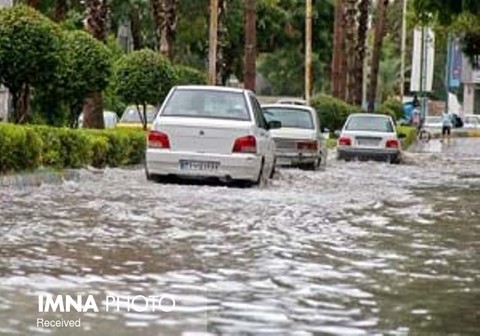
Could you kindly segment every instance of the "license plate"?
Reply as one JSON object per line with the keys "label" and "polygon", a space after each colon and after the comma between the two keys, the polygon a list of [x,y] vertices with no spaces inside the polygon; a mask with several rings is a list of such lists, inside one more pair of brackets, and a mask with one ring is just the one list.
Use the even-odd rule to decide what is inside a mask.
{"label": "license plate", "polygon": [[358,139],[357,142],[359,146],[376,147],[378,147],[380,140],[374,139]]}
{"label": "license plate", "polygon": [[220,164],[219,162],[209,161],[205,161],[185,160],[180,160],[179,162],[180,168],[181,170],[202,171],[217,171]]}

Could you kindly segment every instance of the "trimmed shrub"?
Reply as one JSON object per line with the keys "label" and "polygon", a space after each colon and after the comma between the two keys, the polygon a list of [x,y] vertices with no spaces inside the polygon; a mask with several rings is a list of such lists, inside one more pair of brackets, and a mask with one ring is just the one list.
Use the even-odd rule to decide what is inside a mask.
{"label": "trimmed shrub", "polygon": [[140,130],[124,130],[120,129],[110,130],[83,130],[63,128],[56,128],[45,126],[19,126],[8,124],[0,124],[0,173],[12,172],[33,169],[43,166],[53,167],[58,169],[65,168],[79,168],[87,166],[102,167],[108,166],[115,167],[142,163],[144,156],[146,141],[145,133]]}
{"label": "trimmed shrub", "polygon": [[352,113],[358,113],[362,110],[358,107],[350,105],[341,100],[335,98],[324,94],[320,94],[313,97],[312,101],[312,105],[316,110],[319,116],[322,128],[327,128],[331,131],[338,130],[342,128],[348,116]]}

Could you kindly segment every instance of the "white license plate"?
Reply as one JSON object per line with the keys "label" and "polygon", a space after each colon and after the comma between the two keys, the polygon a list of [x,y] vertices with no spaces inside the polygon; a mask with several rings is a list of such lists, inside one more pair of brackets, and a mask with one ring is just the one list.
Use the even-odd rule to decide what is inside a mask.
{"label": "white license plate", "polygon": [[200,171],[217,171],[220,164],[219,162],[209,161],[205,161],[185,160],[180,160],[179,162],[180,168],[181,170]]}
{"label": "white license plate", "polygon": [[379,141],[377,140],[368,140],[364,139],[366,140],[358,140],[358,145],[360,146],[377,147],[378,147],[379,143]]}

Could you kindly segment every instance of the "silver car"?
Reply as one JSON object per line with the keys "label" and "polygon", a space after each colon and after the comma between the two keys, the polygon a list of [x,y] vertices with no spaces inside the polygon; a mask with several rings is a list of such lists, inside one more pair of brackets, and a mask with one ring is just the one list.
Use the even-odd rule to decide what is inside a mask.
{"label": "silver car", "polygon": [[401,158],[401,143],[397,134],[394,122],[390,116],[374,114],[359,113],[350,115],[344,125],[337,143],[337,153],[338,159],[342,159],[349,160],[355,158],[362,160],[376,160],[387,161],[393,163],[399,162]]}
{"label": "silver car", "polygon": [[326,142],[320,131],[320,124],[317,113],[312,107],[304,105],[285,104],[281,104],[267,104],[262,106],[263,113],[267,121],[279,121],[281,124],[281,128],[272,130],[270,132],[275,142],[276,148],[277,165],[285,166],[286,165],[315,170],[321,165],[326,165],[327,153]]}

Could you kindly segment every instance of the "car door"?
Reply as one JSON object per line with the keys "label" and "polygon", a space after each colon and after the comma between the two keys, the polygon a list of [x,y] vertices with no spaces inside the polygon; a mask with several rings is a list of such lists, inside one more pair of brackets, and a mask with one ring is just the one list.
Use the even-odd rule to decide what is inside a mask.
{"label": "car door", "polygon": [[273,164],[274,160],[274,156],[275,146],[270,134],[268,130],[268,126],[263,114],[261,107],[254,95],[250,93],[249,96],[249,101],[251,105],[254,115],[256,128],[255,133],[258,143],[258,150],[261,155],[265,158],[265,164],[269,167]]}

